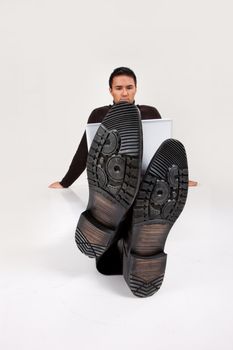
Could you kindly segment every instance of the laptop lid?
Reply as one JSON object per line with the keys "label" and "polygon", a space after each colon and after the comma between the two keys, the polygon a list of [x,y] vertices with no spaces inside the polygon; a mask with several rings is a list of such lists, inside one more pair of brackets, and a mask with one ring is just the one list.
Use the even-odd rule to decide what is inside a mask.
{"label": "laptop lid", "polygon": [[[159,147],[163,141],[167,139],[172,137],[172,119],[149,119],[147,120],[142,120],[143,142],[143,151],[142,166],[142,170],[145,171],[149,163],[155,152]],[[88,149],[89,150],[93,139],[100,124],[101,123],[94,123],[86,125],[86,130]]]}

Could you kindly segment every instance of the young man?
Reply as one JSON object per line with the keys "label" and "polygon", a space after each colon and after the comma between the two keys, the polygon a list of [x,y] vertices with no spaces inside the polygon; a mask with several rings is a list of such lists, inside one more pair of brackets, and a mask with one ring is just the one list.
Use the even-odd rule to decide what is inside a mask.
{"label": "young man", "polygon": [[95,258],[98,271],[104,274],[123,274],[126,281],[133,294],[140,297],[145,297],[154,294],[160,287],[162,283],[166,264],[166,255],[163,250],[167,236],[171,228],[183,209],[187,197],[188,181],[188,174],[186,154],[183,146],[179,141],[171,139],[165,141],[153,157],[143,178],[141,179],[142,133],[141,119],[157,119],[161,117],[156,108],[143,105],[135,105],[135,96],[137,89],[137,81],[134,72],[128,68],[121,67],[114,70],[109,79],[109,89],[113,99],[113,105],[101,107],[94,110],[88,119],[88,123],[101,123],[88,154],[85,132],[67,173],[62,181],[51,184],[49,188],[61,188],[68,187],[80,176],[87,164],[87,171],[89,186],[89,202],[87,208],[80,216],[75,237],[78,248],[85,254]]}
{"label": "young man", "polygon": [[[120,101],[125,101],[130,103],[134,103],[135,95],[137,91],[137,81],[136,77],[134,73],[131,69],[125,67],[121,67],[114,70],[109,79],[109,91],[113,98],[113,105]],[[76,152],[71,163],[68,171],[61,181],[52,183],[49,187],[52,188],[66,188],[72,185],[73,182],[77,180],[86,167],[87,155],[88,155],[86,133],[85,131]],[[103,119],[111,108],[112,105],[108,105],[96,109],[92,111],[91,115],[89,116],[88,123],[101,123]],[[142,119],[160,119],[161,117],[159,113],[155,107],[148,106],[144,105],[137,105],[140,111]]]}

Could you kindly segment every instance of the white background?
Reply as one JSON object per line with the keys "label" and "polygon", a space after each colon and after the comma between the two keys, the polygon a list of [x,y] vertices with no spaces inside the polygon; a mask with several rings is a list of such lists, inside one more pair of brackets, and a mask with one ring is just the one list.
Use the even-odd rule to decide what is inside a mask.
{"label": "white background", "polygon": [[[233,5],[231,1],[199,0],[194,1],[176,0],[115,1],[111,0],[86,1],[22,0],[0,0],[0,121],[1,189],[0,301],[0,349],[77,349],[108,349],[153,347],[159,349],[232,349],[232,242],[232,154],[233,77],[232,18]],[[170,234],[166,247],[168,262],[165,281],[159,293],[150,298],[141,300],[132,296],[121,276],[105,277],[95,271],[94,262],[81,254],[74,244],[74,231],[80,212],[85,209],[88,194],[85,174],[69,190],[48,190],[49,183],[61,179],[65,174],[78,145],[88,117],[93,108],[113,102],[108,92],[108,78],[113,69],[119,66],[128,66],[134,70],[138,78],[138,92],[135,103],[155,105],[163,117],[173,118],[174,136],[185,144],[188,155],[191,178],[200,182],[199,188],[191,189],[186,208]]]}

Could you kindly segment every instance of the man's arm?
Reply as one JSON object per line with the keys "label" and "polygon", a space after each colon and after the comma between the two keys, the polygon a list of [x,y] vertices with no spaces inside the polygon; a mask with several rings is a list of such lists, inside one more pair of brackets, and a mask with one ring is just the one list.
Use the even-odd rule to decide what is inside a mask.
{"label": "man's arm", "polygon": [[[68,170],[66,174],[60,182],[55,182],[50,185],[49,188],[66,188],[72,185],[79,177],[82,174],[86,167],[87,158],[88,154],[87,140],[86,135],[86,131],[85,131],[82,138],[77,150],[73,158]],[[111,106],[105,106],[93,110],[88,119],[88,124],[91,123],[101,122],[103,118],[106,114],[110,107]]]}
{"label": "man's arm", "polygon": [[87,155],[88,155],[87,145],[86,132],[84,132],[83,136],[76,152],[73,158],[68,170],[66,174],[60,182],[55,182],[50,185],[49,188],[66,188],[73,184],[72,183],[78,179],[78,178],[86,168]]}
{"label": "man's arm", "polygon": [[75,181],[76,181],[86,168],[86,164],[88,152],[87,145],[86,130],[83,135],[77,150],[73,158],[68,170],[66,174],[60,182],[61,186],[65,188],[69,187]]}

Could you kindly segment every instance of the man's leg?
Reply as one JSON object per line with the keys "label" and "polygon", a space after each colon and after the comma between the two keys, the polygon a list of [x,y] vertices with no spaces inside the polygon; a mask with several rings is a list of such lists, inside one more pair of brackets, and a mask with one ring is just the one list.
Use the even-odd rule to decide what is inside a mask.
{"label": "man's leg", "polygon": [[123,220],[119,226],[117,238],[112,244],[105,252],[105,253],[98,258],[96,258],[96,267],[99,272],[105,275],[122,275],[123,273],[123,234],[125,234],[130,229],[132,216],[132,206],[127,213],[125,220]]}

